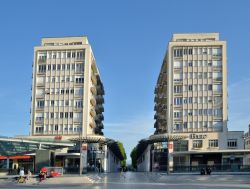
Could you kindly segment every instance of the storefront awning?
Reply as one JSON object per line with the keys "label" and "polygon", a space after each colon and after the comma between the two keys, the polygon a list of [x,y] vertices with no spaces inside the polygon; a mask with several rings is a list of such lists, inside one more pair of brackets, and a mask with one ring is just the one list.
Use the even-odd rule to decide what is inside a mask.
{"label": "storefront awning", "polygon": [[63,148],[74,146],[74,143],[69,142],[65,142],[53,141],[49,140],[47,141],[44,139],[40,141],[39,140],[27,139],[16,138],[8,137],[0,137],[0,156],[6,156],[10,157],[12,156],[23,155],[33,153],[37,150],[40,149],[54,149],[52,150]]}

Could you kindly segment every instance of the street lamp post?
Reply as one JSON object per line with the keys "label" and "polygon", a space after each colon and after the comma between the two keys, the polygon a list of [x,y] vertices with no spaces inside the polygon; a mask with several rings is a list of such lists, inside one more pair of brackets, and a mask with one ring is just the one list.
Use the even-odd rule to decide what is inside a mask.
{"label": "street lamp post", "polygon": [[80,160],[79,173],[80,177],[82,174],[82,170],[83,166],[82,161],[83,160],[82,157],[82,145],[81,134],[81,130],[79,133],[79,144],[80,156]]}

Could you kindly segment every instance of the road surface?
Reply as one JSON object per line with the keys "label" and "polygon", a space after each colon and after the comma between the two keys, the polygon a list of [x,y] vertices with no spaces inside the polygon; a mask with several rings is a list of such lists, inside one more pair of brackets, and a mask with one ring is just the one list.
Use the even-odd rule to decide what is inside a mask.
{"label": "road surface", "polygon": [[95,174],[89,174],[81,177],[79,176],[68,176],[57,178],[52,178],[45,181],[46,182],[39,183],[35,180],[29,182],[25,184],[17,184],[11,180],[0,180],[0,188],[46,188],[51,189],[57,188],[64,189],[68,188],[77,189],[153,189],[194,189],[233,189],[250,188],[250,175],[213,175],[209,176],[193,175],[169,175],[158,173],[142,173],[128,172],[126,173],[121,173]]}

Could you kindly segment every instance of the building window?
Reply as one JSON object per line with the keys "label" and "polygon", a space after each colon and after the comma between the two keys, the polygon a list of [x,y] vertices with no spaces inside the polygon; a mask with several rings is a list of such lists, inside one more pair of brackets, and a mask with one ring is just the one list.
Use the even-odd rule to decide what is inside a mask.
{"label": "building window", "polygon": [[48,71],[51,70],[51,65],[47,65],[47,69]]}
{"label": "building window", "polygon": [[214,140],[209,140],[209,147],[218,147],[218,140],[216,139]]}
{"label": "building window", "polygon": [[54,106],[54,100],[51,100],[51,101],[50,105],[53,106]]}
{"label": "building window", "polygon": [[78,64],[76,64],[76,72],[83,72],[84,70],[84,64],[80,63]]}
{"label": "building window", "polygon": [[180,97],[176,97],[178,98],[174,98],[174,105],[181,105],[182,103],[182,98]]}
{"label": "building window", "polygon": [[184,49],[183,52],[184,55],[187,55],[188,53],[188,49]]}
{"label": "building window", "polygon": [[38,68],[38,72],[41,73],[47,72],[46,71],[46,65],[39,65]]}
{"label": "building window", "polygon": [[193,140],[193,148],[202,148],[203,144],[203,141],[201,140]]}
{"label": "building window", "polygon": [[71,58],[71,52],[67,52],[67,58]]}
{"label": "building window", "polygon": [[177,112],[174,112],[174,118],[180,118],[182,115],[183,114],[179,111],[175,111]]}
{"label": "building window", "polygon": [[182,91],[182,86],[178,85],[176,86],[174,86],[174,93],[181,93]]}
{"label": "building window", "polygon": [[80,78],[75,78],[76,83],[83,83],[84,82],[84,78],[82,77]]}
{"label": "building window", "polygon": [[54,113],[50,113],[50,118],[54,118]]}
{"label": "building window", "polygon": [[183,55],[183,49],[174,49],[174,57],[182,57]]}
{"label": "building window", "polygon": [[189,91],[192,91],[193,90],[193,86],[191,85],[189,85],[188,88]]}
{"label": "building window", "polygon": [[60,118],[63,118],[64,113],[62,112],[60,112]]}
{"label": "building window", "polygon": [[192,97],[188,97],[188,101],[191,105],[193,102],[193,98]]}
{"label": "building window", "polygon": [[212,91],[213,88],[211,84],[208,85],[208,90],[211,91]]}
{"label": "building window", "polygon": [[71,70],[75,70],[75,64],[72,64],[71,69]]}
{"label": "building window", "polygon": [[56,70],[56,65],[54,63],[52,66],[52,70]]}
{"label": "building window", "polygon": [[178,141],[174,141],[173,147],[173,151],[175,152],[182,151],[188,151],[188,140],[182,140]]}
{"label": "building window", "polygon": [[70,70],[70,64],[67,64],[67,68],[66,66],[67,70]]}
{"label": "building window", "polygon": [[65,112],[65,118],[68,118],[68,112]]}
{"label": "building window", "polygon": [[55,131],[58,131],[58,125],[55,125]]}
{"label": "building window", "polygon": [[65,100],[65,106],[69,106],[69,100]]}
{"label": "building window", "polygon": [[228,148],[236,148],[237,146],[237,139],[228,139]]}
{"label": "building window", "polygon": [[70,112],[70,118],[73,118],[73,112]]}
{"label": "building window", "polygon": [[44,108],[44,100],[40,100],[42,101],[37,101],[37,108]]}
{"label": "building window", "polygon": [[189,49],[188,54],[191,55],[193,54],[193,49]]}
{"label": "building window", "polygon": [[36,127],[36,133],[42,133],[44,129],[43,127]]}

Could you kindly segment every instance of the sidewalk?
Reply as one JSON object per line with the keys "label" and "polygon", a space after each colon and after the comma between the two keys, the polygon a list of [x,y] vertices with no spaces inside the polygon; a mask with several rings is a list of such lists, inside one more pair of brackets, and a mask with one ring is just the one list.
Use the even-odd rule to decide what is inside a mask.
{"label": "sidewalk", "polygon": [[[211,175],[250,175],[250,172],[212,172]],[[181,173],[170,173],[170,175],[200,175],[200,172],[183,172]],[[167,173],[161,173],[159,173],[164,175],[165,174],[167,175]]]}
{"label": "sidewalk", "polygon": [[50,185],[69,184],[90,184],[92,183],[90,179],[85,175],[81,176],[77,175],[65,175],[57,177],[49,178],[41,182],[40,183],[39,178],[35,177],[38,175],[33,175],[30,179],[25,182],[27,183],[17,183],[14,179],[14,178],[20,176],[18,175],[10,175],[8,176],[1,176],[0,179],[2,179],[2,181],[0,181],[0,186],[1,184],[6,185],[45,185]]}

